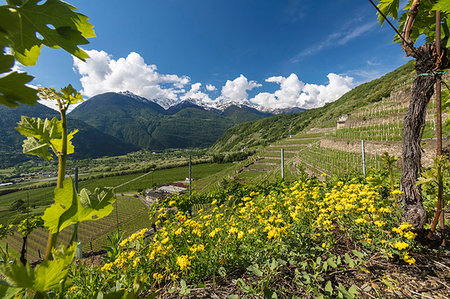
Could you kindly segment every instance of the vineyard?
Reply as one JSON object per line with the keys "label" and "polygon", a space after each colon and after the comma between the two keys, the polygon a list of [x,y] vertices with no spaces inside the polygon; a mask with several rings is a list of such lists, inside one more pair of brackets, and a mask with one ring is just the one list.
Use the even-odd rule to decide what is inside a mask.
{"label": "vineyard", "polygon": [[[80,225],[78,231],[78,240],[82,242],[83,251],[88,251],[92,250],[96,251],[102,249],[102,246],[106,245],[107,235],[117,231],[123,233],[127,236],[142,228],[151,225],[147,212],[148,208],[136,197],[128,196],[124,196],[117,199],[114,212],[99,221],[85,222]],[[48,232],[45,228],[38,228],[31,233],[28,238],[27,253],[27,257],[30,262],[36,261],[42,259],[47,242]],[[15,251],[20,252],[22,244],[22,236],[18,232],[13,235],[1,241],[6,242],[11,249]],[[59,243],[65,245],[69,242],[73,232],[73,228],[69,227],[60,234]]]}
{"label": "vineyard", "polygon": [[[379,101],[357,109],[350,114],[342,116],[335,120],[338,126],[326,128],[310,128],[306,131],[289,137],[270,145],[257,153],[256,157],[251,164],[243,168],[238,177],[244,181],[251,182],[270,179],[275,180],[281,177],[281,149],[284,149],[285,175],[289,178],[295,177],[296,171],[300,167],[306,170],[309,174],[319,176],[324,173],[330,176],[336,175],[340,176],[351,173],[363,174],[363,161],[361,140],[367,141],[364,154],[366,171],[379,169],[381,165],[380,157],[385,151],[392,155],[401,156],[401,145],[403,130],[403,118],[407,110],[410,91],[409,86],[405,84],[393,91],[390,96]],[[422,136],[425,153],[423,159],[424,165],[429,166],[434,156],[434,138],[436,134],[435,103],[431,100],[427,109],[426,121]],[[443,127],[443,136],[450,136],[450,126]],[[448,114],[444,113],[443,118],[444,124],[448,117]],[[444,137],[444,142],[449,143],[449,139]],[[400,173],[396,172],[397,178]]]}

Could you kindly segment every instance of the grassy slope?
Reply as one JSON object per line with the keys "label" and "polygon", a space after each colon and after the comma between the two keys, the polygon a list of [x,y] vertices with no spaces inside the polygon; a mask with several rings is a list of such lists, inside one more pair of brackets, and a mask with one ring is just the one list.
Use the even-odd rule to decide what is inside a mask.
{"label": "grassy slope", "polygon": [[413,62],[411,61],[403,66],[375,80],[363,84],[350,91],[337,100],[322,107],[306,111],[302,113],[283,115],[278,115],[256,121],[243,123],[228,130],[210,149],[211,152],[220,152],[239,151],[245,148],[263,146],[274,142],[281,139],[287,135],[298,133],[306,128],[315,127],[334,127],[338,118],[343,114],[350,113],[356,109],[374,102],[380,101],[383,97],[388,97],[393,90],[413,79]]}

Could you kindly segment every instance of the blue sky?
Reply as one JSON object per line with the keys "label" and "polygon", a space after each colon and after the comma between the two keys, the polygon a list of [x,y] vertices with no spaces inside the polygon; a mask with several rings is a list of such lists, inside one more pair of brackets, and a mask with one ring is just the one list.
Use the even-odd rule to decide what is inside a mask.
{"label": "blue sky", "polygon": [[291,106],[316,107],[333,100],[356,85],[376,78],[406,63],[407,59],[399,46],[392,43],[393,31],[386,25],[381,28],[376,18],[375,10],[368,1],[342,0],[337,1],[279,0],[180,0],[84,1],[69,1],[82,13],[90,17],[97,35],[84,47],[94,58],[86,64],[75,62],[70,55],[60,50],[44,49],[37,65],[25,69],[36,77],[32,84],[60,88],[70,83],[82,91],[86,98],[102,92],[126,89],[145,97],[166,97],[177,100],[193,97],[209,102],[220,100],[247,101],[264,106],[281,108]]}

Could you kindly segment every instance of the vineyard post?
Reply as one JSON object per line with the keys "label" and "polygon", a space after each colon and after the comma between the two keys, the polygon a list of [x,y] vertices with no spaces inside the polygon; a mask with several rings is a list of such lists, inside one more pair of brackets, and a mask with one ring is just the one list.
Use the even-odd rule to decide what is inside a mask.
{"label": "vineyard post", "polygon": [[[77,244],[77,247],[75,255],[76,260],[77,259],[81,259],[82,257],[82,242],[80,241],[78,241],[78,224],[74,224],[76,225],[73,225],[74,229],[74,242],[78,243]],[[77,193],[78,193],[78,167],[75,168],[74,177],[74,188]]]}
{"label": "vineyard post", "polygon": [[191,155],[189,155],[189,198],[191,198],[191,180],[192,182],[191,173]]}
{"label": "vineyard post", "polygon": [[284,150],[282,147],[281,152],[281,178],[283,182],[284,180]]}
{"label": "vineyard post", "polygon": [[366,175],[366,170],[365,153],[365,141],[363,140],[361,140],[362,152],[362,160],[363,174],[365,178]]}

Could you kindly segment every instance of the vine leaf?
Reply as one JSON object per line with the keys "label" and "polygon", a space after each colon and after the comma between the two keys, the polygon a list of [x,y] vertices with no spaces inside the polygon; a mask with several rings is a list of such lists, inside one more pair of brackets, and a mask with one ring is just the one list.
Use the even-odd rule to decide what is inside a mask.
{"label": "vine leaf", "polygon": [[85,52],[77,46],[81,45],[88,44],[87,38],[94,37],[93,25],[88,22],[88,17],[75,12],[76,8],[65,2],[58,0],[48,0],[41,4],[39,0],[29,0],[27,1],[14,1],[14,9],[9,6],[0,6],[0,19],[2,19],[2,26],[8,37],[14,55],[16,59],[25,65],[34,65],[39,57],[42,46],[45,45],[52,48],[62,48],[79,59],[83,60],[89,57]]}
{"label": "vine leaf", "polygon": [[[395,19],[397,19],[398,18],[399,0],[380,0],[378,7],[380,10],[386,17],[391,16]],[[380,22],[382,26],[385,20],[385,19],[381,14],[377,13],[379,22]]]}
{"label": "vine leaf", "polygon": [[73,186],[72,180],[69,178],[63,182],[63,188],[55,188],[55,196],[54,201],[55,203],[45,210],[43,218],[45,222],[44,226],[48,228],[52,233],[56,233],[71,225],[84,221],[91,221],[100,219],[110,214],[113,209],[112,205],[115,201],[112,190],[107,188],[96,188],[93,193],[86,189],[81,190],[80,196],[77,195]]}
{"label": "vine leaf", "polygon": [[[62,122],[55,117],[50,120],[47,119],[33,118],[22,116],[20,121],[15,129],[27,138],[23,144],[23,152],[26,154],[36,155],[43,158],[48,161],[54,156],[48,151],[49,146],[55,154],[62,152],[62,141],[63,131]],[[71,141],[74,135],[79,130],[75,130],[67,135],[67,154],[70,154],[74,152],[74,147]]]}
{"label": "vine leaf", "polygon": [[[5,105],[9,107],[16,107],[20,104],[26,104],[31,105],[36,103],[39,99],[36,94],[36,89],[26,86],[27,83],[31,81],[34,77],[24,73],[12,72],[0,78],[0,104]],[[0,70],[7,68],[10,60],[9,55],[0,55]]]}
{"label": "vine leaf", "polygon": [[78,222],[84,221],[95,220],[100,219],[108,215],[112,212],[115,199],[113,195],[112,189],[108,188],[96,188],[93,193],[86,189],[82,189],[80,193],[79,207],[78,212]]}
{"label": "vine leaf", "polygon": [[10,263],[5,263],[0,266],[0,270],[5,277],[8,284],[11,288],[28,289],[32,289],[38,292],[45,292],[57,288],[67,275],[69,270],[68,267],[72,261],[76,250],[76,242],[72,246],[65,250],[64,249],[60,249],[53,252],[55,257],[55,260],[45,260],[33,270],[29,264],[25,265]]}
{"label": "vine leaf", "polygon": [[54,192],[55,194],[54,199],[54,203],[49,207],[45,211],[43,217],[44,222],[44,226],[49,229],[53,233],[57,233],[69,226],[76,223],[74,220],[76,216],[78,207],[77,199],[77,195],[73,186],[72,180],[69,178],[63,182],[63,188],[55,188]]}
{"label": "vine leaf", "polygon": [[450,2],[447,0],[441,0],[434,4],[433,9],[437,11],[438,10],[442,11],[446,13],[450,13]]}

